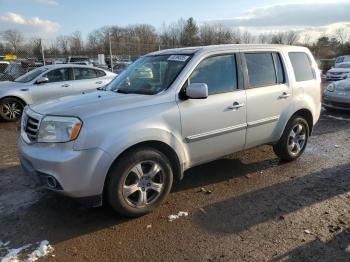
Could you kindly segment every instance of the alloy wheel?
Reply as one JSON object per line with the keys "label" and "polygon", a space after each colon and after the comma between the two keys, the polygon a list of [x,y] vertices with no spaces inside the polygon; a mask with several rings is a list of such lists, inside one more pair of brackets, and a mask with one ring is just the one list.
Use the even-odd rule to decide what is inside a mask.
{"label": "alloy wheel", "polygon": [[306,144],[306,129],[302,124],[298,123],[292,129],[289,135],[288,142],[288,148],[289,152],[293,155],[298,155],[304,148]]}
{"label": "alloy wheel", "polygon": [[7,119],[12,120],[18,119],[21,116],[22,112],[22,105],[15,101],[10,101],[3,103],[1,109],[3,116],[5,116]]}
{"label": "alloy wheel", "polygon": [[133,207],[140,208],[150,205],[156,201],[159,197],[164,188],[164,172],[161,166],[157,162],[153,161],[144,161],[138,163],[131,168],[129,172],[124,181],[122,190],[124,199],[127,203]]}

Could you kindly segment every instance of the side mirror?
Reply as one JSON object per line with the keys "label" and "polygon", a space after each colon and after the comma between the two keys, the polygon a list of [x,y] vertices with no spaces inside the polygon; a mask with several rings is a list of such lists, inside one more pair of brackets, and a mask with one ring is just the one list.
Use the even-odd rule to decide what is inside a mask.
{"label": "side mirror", "polygon": [[191,99],[206,99],[208,96],[208,88],[207,84],[203,83],[191,83],[186,89],[186,96]]}
{"label": "side mirror", "polygon": [[46,77],[39,77],[41,78],[37,79],[36,84],[41,84],[50,82],[48,81],[50,80]]}

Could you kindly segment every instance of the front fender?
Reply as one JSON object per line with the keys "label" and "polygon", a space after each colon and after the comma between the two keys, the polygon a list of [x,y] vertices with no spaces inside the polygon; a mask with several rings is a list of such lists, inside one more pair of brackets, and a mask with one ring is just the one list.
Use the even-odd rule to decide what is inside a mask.
{"label": "front fender", "polygon": [[137,131],[133,131],[131,136],[130,133],[121,134],[113,139],[113,143],[109,143],[109,139],[104,142],[101,146],[102,149],[112,156],[112,163],[125,151],[135,145],[139,144],[143,142],[147,142],[152,141],[161,142],[169,146],[175,151],[182,166],[188,161],[188,153],[185,149],[184,145],[180,137],[177,136],[173,133],[168,130],[159,128],[147,128]]}

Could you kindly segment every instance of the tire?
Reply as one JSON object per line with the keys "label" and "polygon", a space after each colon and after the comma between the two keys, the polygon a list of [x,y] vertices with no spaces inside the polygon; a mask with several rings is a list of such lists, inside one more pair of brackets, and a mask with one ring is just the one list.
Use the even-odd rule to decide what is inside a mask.
{"label": "tire", "polygon": [[14,122],[20,119],[24,108],[24,104],[18,99],[14,98],[5,98],[0,101],[0,118],[5,121],[10,122]]}
{"label": "tire", "polygon": [[161,205],[168,195],[171,189],[173,181],[173,173],[170,161],[164,154],[157,150],[152,148],[139,148],[122,155],[112,167],[109,172],[106,187],[106,198],[111,207],[120,214],[127,217],[138,217],[146,214],[152,211]]}
{"label": "tire", "polygon": [[[302,117],[296,116],[289,121],[284,131],[282,136],[278,142],[274,146],[273,144],[273,149],[275,153],[281,160],[286,161],[293,161],[300,157],[304,151],[306,147],[308,141],[310,129],[308,124],[306,120]],[[300,127],[302,130],[298,134]],[[294,132],[294,139],[292,131]],[[293,145],[294,142],[294,147]]]}

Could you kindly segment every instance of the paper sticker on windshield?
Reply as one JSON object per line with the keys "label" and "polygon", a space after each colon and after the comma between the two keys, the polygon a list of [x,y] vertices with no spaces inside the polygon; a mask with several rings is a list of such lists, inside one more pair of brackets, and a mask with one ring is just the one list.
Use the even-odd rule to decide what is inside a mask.
{"label": "paper sticker on windshield", "polygon": [[186,60],[190,57],[189,56],[181,55],[171,55],[168,59],[168,61],[174,61],[183,62],[188,61]]}

